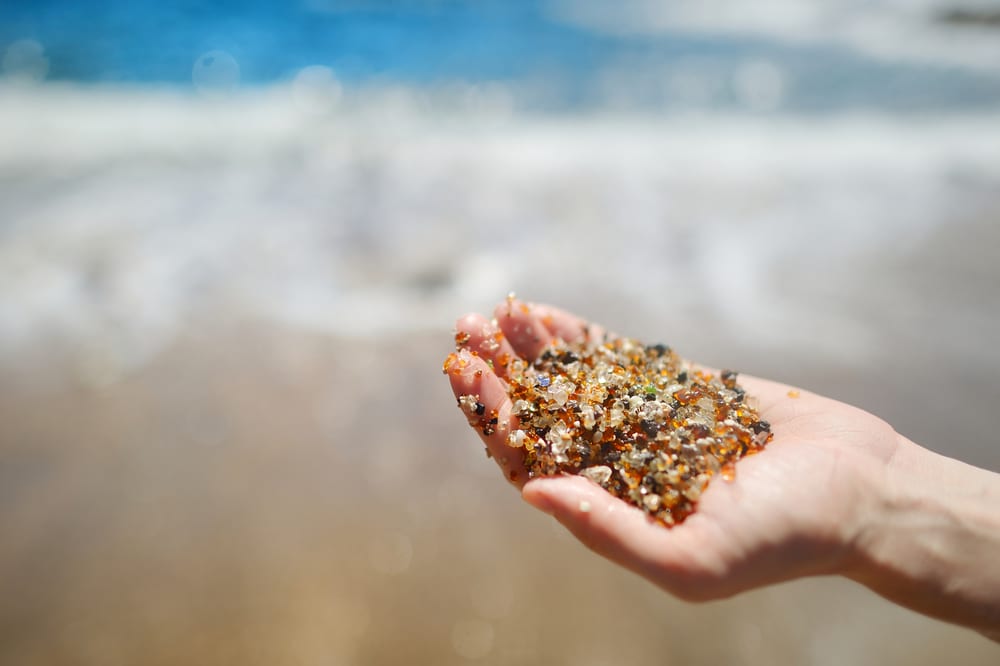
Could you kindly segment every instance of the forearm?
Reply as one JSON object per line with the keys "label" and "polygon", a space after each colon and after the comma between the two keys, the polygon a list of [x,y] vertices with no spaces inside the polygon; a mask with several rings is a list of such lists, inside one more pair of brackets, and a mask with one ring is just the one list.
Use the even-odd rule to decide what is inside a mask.
{"label": "forearm", "polygon": [[938,455],[900,437],[899,449],[887,468],[883,486],[877,490],[879,508],[869,518],[858,540],[858,561],[848,575],[889,599],[919,612],[978,630],[993,639],[1000,641],[1000,475]]}

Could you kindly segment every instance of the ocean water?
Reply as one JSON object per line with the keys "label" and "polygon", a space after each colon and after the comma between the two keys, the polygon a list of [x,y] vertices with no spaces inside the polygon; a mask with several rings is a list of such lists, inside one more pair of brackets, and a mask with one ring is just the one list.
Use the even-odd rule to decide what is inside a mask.
{"label": "ocean water", "polygon": [[109,1],[94,5],[55,0],[28,2],[15,0],[0,6],[0,50],[7,75],[55,81],[102,82],[205,88],[264,85],[293,79],[305,67],[325,67],[346,85],[502,84],[516,91],[516,104],[530,110],[567,110],[607,106],[653,110],[698,108],[763,111],[779,108],[807,114],[878,108],[903,113],[996,108],[1000,101],[1000,51],[994,30],[995,2],[968,6],[948,0],[868,3],[862,8],[821,1],[805,7],[787,0],[772,0],[752,14],[731,0],[661,4],[639,0],[617,3],[613,12],[602,2],[463,0],[351,1],[164,3]]}

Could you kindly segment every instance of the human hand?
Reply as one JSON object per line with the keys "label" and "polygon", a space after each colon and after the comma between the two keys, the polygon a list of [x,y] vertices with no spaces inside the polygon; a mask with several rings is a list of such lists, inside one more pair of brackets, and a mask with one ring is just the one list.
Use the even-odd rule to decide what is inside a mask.
{"label": "human hand", "polygon": [[496,425],[480,433],[487,449],[528,503],[554,516],[585,545],[606,558],[641,575],[672,594],[688,600],[705,600],[730,596],[752,588],[810,575],[839,574],[860,582],[890,600],[927,615],[966,626],[1000,642],[1000,475],[936,454],[897,434],[887,423],[863,410],[779,383],[743,376],[739,379],[749,395],[758,397],[760,415],[770,422],[774,438],[762,452],[737,462],[735,480],[714,479],[702,494],[695,512],[680,525],[668,528],[581,476],[528,479],[521,450],[506,445],[507,435],[517,424],[504,382],[505,369],[514,356],[531,362],[554,338],[568,342],[602,339],[604,330],[557,308],[508,300],[495,309],[495,324],[480,315],[467,315],[457,321],[457,337],[466,341],[462,351],[445,364],[455,395],[477,395],[487,414],[496,413]]}
{"label": "human hand", "polygon": [[859,409],[775,382],[743,376],[739,380],[749,395],[758,397],[760,415],[771,423],[774,438],[762,452],[738,462],[734,481],[713,480],[703,494],[695,512],[681,524],[669,529],[583,477],[567,476],[527,480],[521,450],[506,446],[506,436],[516,424],[504,383],[506,360],[518,355],[529,362],[556,337],[568,342],[603,336],[601,329],[556,308],[513,300],[499,304],[494,314],[500,332],[484,317],[470,314],[457,322],[458,335],[469,337],[464,349],[477,351],[478,357],[464,352],[449,374],[455,395],[479,395],[487,413],[496,409],[498,422],[494,434],[480,434],[490,453],[530,504],[554,516],[588,547],[684,599],[699,600],[725,597],[755,587],[803,576],[849,572],[858,566],[868,515],[878,510],[880,499],[874,489],[885,483],[886,466],[899,444],[899,437],[887,423]]}

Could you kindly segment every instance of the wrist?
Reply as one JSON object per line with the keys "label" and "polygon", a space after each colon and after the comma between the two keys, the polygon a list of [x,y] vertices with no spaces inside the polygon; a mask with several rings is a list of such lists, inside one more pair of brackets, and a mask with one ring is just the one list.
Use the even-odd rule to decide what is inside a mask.
{"label": "wrist", "polygon": [[874,500],[856,540],[852,564],[844,574],[891,600],[918,612],[975,629],[993,638],[1000,634],[1000,476],[933,453],[900,436],[897,449],[885,469],[884,476],[872,489]]}

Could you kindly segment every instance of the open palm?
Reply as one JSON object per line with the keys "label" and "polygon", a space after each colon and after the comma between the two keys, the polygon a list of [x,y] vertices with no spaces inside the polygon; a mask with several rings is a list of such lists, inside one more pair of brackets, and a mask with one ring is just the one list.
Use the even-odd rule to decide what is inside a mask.
{"label": "open palm", "polygon": [[859,409],[778,383],[744,376],[739,379],[749,395],[758,397],[761,417],[771,422],[774,438],[763,452],[739,461],[734,481],[713,480],[703,494],[695,512],[680,525],[668,529],[590,481],[574,475],[528,480],[520,449],[509,448],[504,441],[516,424],[506,390],[504,369],[514,355],[530,361],[555,338],[570,342],[603,336],[603,329],[553,307],[509,300],[496,306],[495,323],[480,315],[466,315],[456,323],[460,339],[468,338],[459,357],[447,365],[455,396],[477,395],[488,411],[497,410],[497,431],[480,435],[492,456],[530,504],[556,517],[587,547],[685,599],[700,600],[728,596],[754,587],[808,575],[844,573],[853,567],[859,541],[865,538],[866,515],[879,509],[870,489],[884,482],[884,471],[898,444],[898,436],[887,423]]}

